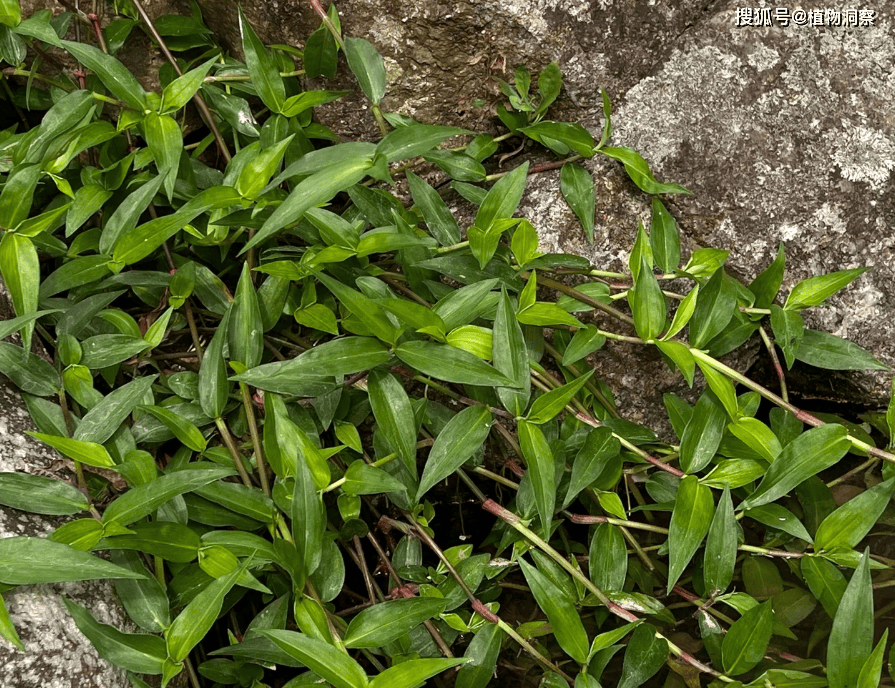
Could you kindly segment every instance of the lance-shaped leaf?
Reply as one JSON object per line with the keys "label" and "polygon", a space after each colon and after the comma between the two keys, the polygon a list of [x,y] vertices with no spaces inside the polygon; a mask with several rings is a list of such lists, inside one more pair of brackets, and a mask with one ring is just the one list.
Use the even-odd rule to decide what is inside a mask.
{"label": "lance-shaped leaf", "polygon": [[600,523],[594,529],[589,548],[589,572],[592,582],[600,589],[609,592],[622,591],[627,573],[628,564],[625,540],[619,528],[609,523]]}
{"label": "lance-shaped leaf", "polygon": [[[362,460],[358,460],[349,465],[344,477],[343,490],[350,495],[376,494],[386,492],[399,492],[407,489],[405,485],[380,468],[369,465]],[[341,426],[346,427],[356,430],[353,426]]]}
{"label": "lance-shaped leaf", "polygon": [[481,447],[488,435],[492,422],[491,415],[486,405],[469,406],[455,415],[444,427],[437,436],[427,459],[415,499],[418,503],[423,495],[436,484],[450,475]]}
{"label": "lance-shaped leaf", "polygon": [[538,605],[547,616],[556,639],[565,652],[579,664],[585,663],[588,655],[588,639],[579,614],[570,598],[544,574],[521,558],[518,561],[530,589]]}
{"label": "lance-shaped leaf", "polygon": [[121,236],[131,231],[136,225],[141,215],[145,211],[165,180],[161,175],[153,178],[128,195],[117,207],[103,227],[99,242],[99,250],[101,254],[110,254]]}
{"label": "lance-shaped leaf", "polygon": [[750,508],[772,502],[788,493],[809,477],[817,474],[838,462],[849,450],[851,443],[847,438],[847,431],[842,425],[828,424],[810,430],[799,436],[787,445],[769,468],[762,481],[753,493],[739,505],[739,509]]}
{"label": "lance-shaped leaf", "polygon": [[873,614],[874,604],[869,563],[869,548],[861,558],[843,595],[834,619],[827,647],[827,676],[830,688],[849,688],[856,685],[863,665],[872,652],[874,631],[874,619]]}
{"label": "lance-shaped leaf", "polygon": [[7,376],[19,389],[26,393],[44,397],[56,395],[60,388],[60,382],[58,372],[49,363],[29,351],[8,342],[0,342],[0,372]]}
{"label": "lance-shaped leaf", "polygon": [[49,515],[72,515],[89,509],[89,503],[84,495],[77,488],[64,482],[36,475],[12,472],[0,472],[0,504],[24,511]]}
{"label": "lance-shaped leaf", "polygon": [[627,299],[631,308],[635,326],[638,335],[641,339],[648,340],[655,339],[664,330],[667,313],[667,305],[665,297],[651,268],[645,257],[643,257],[633,287],[628,291]]}
{"label": "lance-shaped leaf", "polygon": [[663,638],[657,637],[655,627],[645,623],[637,627],[632,635],[625,652],[622,676],[617,688],[637,688],[654,676],[665,663],[668,656],[668,642]]}
{"label": "lance-shaped leaf", "polygon": [[791,291],[784,306],[785,310],[800,310],[819,305],[825,300],[837,292],[869,269],[869,266],[810,277],[798,283]]}
{"label": "lance-shaped leaf", "polygon": [[461,235],[456,220],[437,191],[409,169],[406,173],[408,185],[416,207],[421,212],[430,232],[440,245],[447,246],[460,243]]}
{"label": "lance-shaped leaf", "polygon": [[594,153],[594,140],[588,131],[578,123],[568,122],[558,122],[543,120],[535,124],[521,128],[519,131],[561,155],[566,155],[570,150],[583,157],[592,157]]}
{"label": "lance-shaped leaf", "polygon": [[474,225],[483,231],[487,231],[496,220],[511,218],[520,202],[524,191],[529,165],[527,161],[496,182],[487,193],[476,214]]}
{"label": "lance-shaped leaf", "polygon": [[251,274],[248,264],[244,264],[242,273],[238,283],[229,324],[229,348],[231,360],[240,362],[248,368],[254,368],[260,363],[264,348],[263,339],[263,325],[258,297],[251,280]]}
{"label": "lance-shaped leaf", "polygon": [[316,276],[354,316],[358,318],[371,333],[385,342],[392,343],[398,336],[398,331],[377,303],[362,293],[319,271]]}
{"label": "lance-shaped leaf", "polygon": [[543,433],[539,427],[524,420],[520,420],[518,424],[519,444],[529,472],[531,477],[531,484],[534,491],[535,501],[542,525],[542,532],[549,533],[554,510],[556,494],[555,477],[555,460],[549,445]]}
{"label": "lance-shaped leaf", "polygon": [[722,663],[725,673],[734,676],[747,672],[756,666],[762,659],[769,644],[774,624],[773,603],[769,600],[748,610],[731,626],[722,643]]}
{"label": "lance-shaped leaf", "polygon": [[192,450],[198,452],[203,452],[206,447],[206,441],[201,431],[190,421],[166,408],[158,406],[141,406],[141,410],[149,413],[160,421],[173,433],[175,437]]}
{"label": "lance-shaped leaf", "polygon": [[147,575],[141,579],[118,579],[114,581],[115,590],[129,616],[140,628],[153,633],[161,633],[170,625],[170,603],[164,588],[154,576],[149,575],[137,551],[115,550],[110,553],[113,563],[135,572]]}
{"label": "lance-shaped leaf", "polygon": [[62,598],[77,627],[90,641],[100,656],[115,666],[138,673],[157,675],[163,673],[163,665],[167,656],[165,641],[158,636],[147,634],[136,634],[124,633],[110,625],[97,621],[88,610],[68,599]]}
{"label": "lance-shaped leaf", "polygon": [[780,442],[768,426],[755,418],[743,417],[728,425],[729,432],[770,463],[774,461],[782,450]]}
{"label": "lance-shaped leaf", "polygon": [[167,197],[171,199],[183,148],[183,139],[180,127],[175,119],[168,115],[159,115],[154,112],[150,112],[144,117],[143,126],[147,144],[156,164],[160,177],[162,177]]}
{"label": "lance-shaped leaf", "polygon": [[317,493],[312,474],[305,462],[300,460],[297,464],[291,507],[292,531],[296,550],[306,576],[312,574],[320,564],[323,550],[322,546],[326,527],[326,512],[321,495]]}
{"label": "lance-shaped leaf", "polygon": [[221,417],[227,402],[229,394],[229,382],[227,376],[227,366],[223,351],[223,347],[227,337],[229,328],[229,320],[232,316],[232,305],[226,312],[217,330],[205,350],[200,367],[198,385],[199,400],[203,411],[208,417],[215,418]]}
{"label": "lance-shaped leaf", "polygon": [[703,572],[706,590],[712,594],[726,590],[732,579],[735,567],[737,548],[738,529],[735,517],[729,488],[725,487],[720,499],[709,529],[705,548]]}
{"label": "lance-shaped leaf", "polygon": [[416,425],[413,412],[408,395],[401,384],[391,374],[381,371],[373,371],[368,378],[369,400],[380,432],[388,444],[397,454],[411,475],[415,478],[417,474],[416,461]]}
{"label": "lance-shaped leaf", "polygon": [[505,289],[498,304],[494,322],[492,350],[494,367],[515,383],[515,387],[497,387],[497,394],[505,408],[516,416],[520,416],[525,411],[530,395],[530,378],[528,352],[522,330]]}
{"label": "lance-shaped leaf", "polygon": [[695,553],[710,527],[714,512],[714,505],[711,489],[701,484],[696,476],[690,475],[682,480],[677,491],[669,531],[668,543],[669,551],[669,568],[667,589],[669,593]]}
{"label": "lance-shaped leaf", "polygon": [[689,337],[691,345],[697,348],[704,348],[708,342],[723,330],[730,321],[736,308],[736,290],[733,282],[725,276],[723,269],[718,269],[701,289],[698,296],[693,315],[689,322]]}
{"label": "lance-shaped leaf", "polygon": [[97,467],[109,467],[115,465],[107,450],[100,444],[64,437],[28,431],[27,434],[47,444],[74,461]]}
{"label": "lance-shaped leaf", "polygon": [[860,370],[889,369],[886,365],[879,361],[863,348],[852,342],[828,333],[806,329],[795,345],[795,359],[814,366],[830,370]]}
{"label": "lance-shaped leaf", "polygon": [[671,323],[662,340],[669,340],[682,330],[689,322],[694,312],[699,291],[698,283],[679,304]]}
{"label": "lance-shaped leaf", "polygon": [[463,658],[472,660],[460,669],[456,679],[455,688],[485,688],[493,676],[504,633],[497,624],[487,624],[477,632],[467,648]]}
{"label": "lance-shaped leaf", "polygon": [[658,267],[666,273],[675,271],[680,263],[680,240],[676,222],[659,199],[654,197],[652,203],[652,215],[650,231],[650,242],[654,259]]}
{"label": "lance-shaped leaf", "polygon": [[261,192],[279,166],[287,149],[294,139],[294,134],[265,149],[259,154],[251,158],[242,169],[235,186],[238,192],[246,198],[254,200]]}
{"label": "lance-shaped leaf", "polygon": [[169,657],[175,663],[181,662],[209,631],[219,615],[223,606],[224,598],[246,570],[246,564],[214,580],[191,600],[166,630],[164,635]]}
{"label": "lance-shaped leaf", "polygon": [[698,401],[681,439],[680,457],[681,467],[686,473],[695,473],[700,471],[710,463],[720,444],[727,422],[727,415],[719,402],[712,394],[704,393]]}
{"label": "lance-shaped leaf", "polygon": [[25,653],[25,648],[21,641],[10,616],[5,601],[0,594],[0,636],[12,644],[21,651]]}
{"label": "lance-shaped leaf", "polygon": [[452,667],[465,664],[470,660],[463,658],[452,658],[450,659],[412,659],[393,666],[372,679],[369,684],[370,688],[414,688],[422,684],[428,679]]}
{"label": "lance-shaped leaf", "polygon": [[429,376],[452,383],[490,386],[516,386],[513,381],[471,353],[450,346],[421,341],[407,341],[395,348],[395,353],[403,362]]}
{"label": "lance-shaped leaf", "polygon": [[389,163],[419,156],[428,152],[450,137],[462,134],[466,131],[459,128],[439,125],[419,124],[414,124],[397,128],[383,137],[377,146],[376,152],[383,154]]}
{"label": "lance-shaped leaf", "polygon": [[22,585],[91,580],[103,578],[143,578],[142,574],[130,571],[85,552],[74,549],[64,544],[37,537],[9,537],[0,539],[0,582],[12,585]]}
{"label": "lance-shaped leaf", "polygon": [[366,96],[374,105],[378,105],[385,95],[387,82],[385,64],[382,57],[370,42],[362,38],[346,37],[342,46],[350,68]]}
{"label": "lance-shaped leaf", "polygon": [[120,237],[115,245],[113,253],[113,262],[125,265],[135,263],[150,255],[166,241],[198,216],[211,210],[225,208],[235,205],[241,201],[241,197],[236,190],[225,186],[215,186],[201,192],[172,214],[156,218],[136,227]]}
{"label": "lance-shaped leaf", "polygon": [[542,424],[552,419],[565,408],[593,374],[593,370],[591,370],[569,383],[540,395],[532,404],[531,408],[526,418],[529,423]]}
{"label": "lance-shaped leaf", "polygon": [[234,469],[207,464],[195,464],[196,468],[174,472],[156,478],[151,481],[133,488],[110,504],[103,513],[103,523],[113,522],[122,526],[126,526],[148,515],[157,508],[174,497],[219,479],[236,474]]}
{"label": "lance-shaped leaf", "polygon": [[574,498],[583,490],[590,485],[601,479],[604,474],[612,472],[616,464],[620,472],[621,464],[619,457],[620,443],[609,428],[601,427],[590,431],[582,447],[575,457],[572,467],[572,471],[564,503],[564,507],[569,505]]}
{"label": "lance-shaped leaf", "polygon": [[783,279],[785,268],[785,258],[783,241],[778,246],[777,255],[770,265],[761,273],[754,280],[748,287],[755,297],[754,308],[769,308],[779,291]]}
{"label": "lance-shaped leaf", "polygon": [[880,681],[884,660],[884,653],[887,642],[889,632],[889,628],[886,628],[879,642],[865,662],[858,677],[856,688],[876,688],[880,685]]}
{"label": "lance-shaped leaf", "polygon": [[414,598],[394,600],[376,604],[360,612],[350,623],[344,637],[345,646],[352,648],[373,648],[380,647],[399,638],[423,622],[443,612],[447,604],[446,600],[439,598],[414,597]]}
{"label": "lance-shaped leaf", "polygon": [[146,395],[157,376],[153,375],[136,379],[116,389],[106,396],[83,417],[74,434],[74,439],[100,444],[105,443],[118,429],[136,407],[143,402]]}
{"label": "lance-shaped leaf", "polygon": [[678,193],[690,194],[686,188],[674,183],[659,183],[653,175],[646,161],[635,151],[625,147],[603,147],[598,150],[608,157],[618,160],[623,163],[627,173],[634,183],[642,190],[649,194]]}
{"label": "lance-shaped leaf", "polygon": [[240,8],[239,13],[239,22],[243,51],[245,55],[247,68],[252,79],[252,83],[264,104],[273,112],[280,112],[285,99],[285,86],[279,72],[277,65],[260,40]]}
{"label": "lance-shaped leaf", "polygon": [[895,492],[895,476],[861,493],[841,506],[823,520],[817,530],[814,540],[814,547],[816,551],[833,549],[837,547],[854,548],[876,524]]}
{"label": "lance-shaped leaf", "polygon": [[[22,318],[37,311],[40,282],[40,269],[37,252],[32,241],[28,238],[7,231],[0,242],[0,273],[9,292],[16,315]],[[25,321],[21,330],[24,349],[30,351],[32,334],[35,324],[33,320]]]}
{"label": "lance-shaped leaf", "polygon": [[258,633],[266,637],[289,656],[318,675],[337,688],[366,688],[368,684],[366,675],[360,665],[345,652],[324,641],[292,631],[273,629],[259,629]]}
{"label": "lance-shaped leaf", "polygon": [[123,102],[129,107],[142,113],[146,108],[146,94],[141,85],[129,70],[117,59],[92,46],[82,43],[67,41],[62,41],[63,47],[79,62],[96,73],[106,88],[119,100]]}
{"label": "lance-shaped leaf", "polygon": [[162,108],[164,113],[170,113],[178,110],[185,106],[193,97],[201,86],[210,69],[220,58],[216,55],[205,62],[176,78],[165,87],[162,93]]}

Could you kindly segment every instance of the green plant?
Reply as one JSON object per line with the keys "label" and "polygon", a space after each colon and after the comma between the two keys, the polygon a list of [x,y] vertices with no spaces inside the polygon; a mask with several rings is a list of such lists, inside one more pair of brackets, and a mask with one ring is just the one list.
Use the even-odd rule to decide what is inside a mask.
{"label": "green plant", "polygon": [[[220,53],[199,14],[148,21],[139,0],[119,3],[122,16],[103,29],[93,15],[39,13],[23,21],[16,0],[0,0],[0,38],[5,90],[24,126],[0,132],[0,269],[18,317],[0,325],[3,337],[19,332],[22,345],[0,341],[0,368],[21,390],[41,440],[70,459],[79,487],[33,475],[0,474],[0,504],[40,513],[76,516],[47,537],[0,539],[0,580],[4,591],[32,583],[111,578],[139,634],[112,629],[68,601],[74,621],[107,660],[136,674],[161,675],[164,684],[186,669],[192,685],[284,686],[273,666],[293,668],[288,687],[326,681],[339,688],[409,688],[426,682],[481,688],[495,671],[550,686],[649,685],[668,666],[666,685],[699,685],[701,672],[715,685],[869,686],[880,684],[888,633],[874,646],[874,592],[890,585],[890,561],[859,547],[871,529],[890,526],[895,456],[875,444],[895,434],[895,405],[861,423],[812,415],[791,405],[769,326],[788,368],[797,360],[832,370],[885,367],[853,343],[805,328],[800,311],[820,304],[863,272],[851,270],[805,279],[778,305],[784,252],[747,287],[725,273],[723,250],[696,250],[682,268],[678,226],[658,196],[687,190],[656,180],[643,158],[629,148],[609,147],[611,108],[604,93],[605,128],[598,143],[581,125],[544,119],[562,84],[557,65],[542,70],[534,97],[529,72],[518,69],[499,118],[511,131],[497,138],[380,111],[387,88],[384,62],[369,41],[342,37],[338,14],[311,2],[323,20],[302,51],[263,44],[241,15],[245,64]],[[515,214],[529,174],[561,167],[561,192],[593,239],[594,187],[579,159],[596,155],[620,161],[635,185],[653,197],[651,230],[639,229],[626,273],[601,271],[578,256],[540,254],[536,228]],[[693,386],[697,366],[708,385],[694,406],[674,394],[664,399],[679,445],[622,418],[611,391],[585,363],[609,340],[653,347]],[[313,117],[313,109],[344,93],[302,90],[297,76],[334,76],[341,51],[367,97],[383,134],[379,141],[342,143]],[[160,93],[147,92],[113,55],[139,23],[171,60]],[[758,332],[779,373],[780,396],[718,361]],[[485,163],[513,136],[525,137],[564,157],[559,162],[489,174]],[[464,234],[438,191],[414,170],[427,163],[438,167],[476,211]],[[489,534],[464,545],[453,513],[469,498],[497,518]],[[181,116],[192,101],[209,129],[203,139],[184,145]],[[50,46],[82,64],[74,79],[42,70]],[[837,509],[829,487],[859,474],[868,488]],[[63,40],[70,20],[89,25],[100,47]],[[0,605],[0,634],[22,648],[5,608]],[[619,331],[597,328],[588,314],[595,309],[617,320]],[[662,290],[672,278],[693,285],[685,295]],[[226,630],[230,645],[214,646],[215,626]],[[396,195],[403,175],[410,198]],[[680,302],[669,320],[668,297]],[[29,112],[45,111],[32,127]]]}

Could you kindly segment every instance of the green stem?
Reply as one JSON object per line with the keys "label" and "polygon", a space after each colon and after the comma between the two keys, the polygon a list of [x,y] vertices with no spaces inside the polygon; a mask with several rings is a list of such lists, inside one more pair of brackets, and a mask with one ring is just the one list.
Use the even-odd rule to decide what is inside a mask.
{"label": "green stem", "polygon": [[234,461],[234,464],[244,484],[248,487],[252,487],[252,483],[244,465],[242,458],[231,434],[225,422],[220,416],[214,419],[218,430]]}
{"label": "green stem", "polygon": [[270,498],[271,492],[267,474],[267,469],[263,453],[263,449],[260,435],[258,430],[252,398],[248,387],[245,383],[239,382],[240,390],[248,424],[262,490]]}

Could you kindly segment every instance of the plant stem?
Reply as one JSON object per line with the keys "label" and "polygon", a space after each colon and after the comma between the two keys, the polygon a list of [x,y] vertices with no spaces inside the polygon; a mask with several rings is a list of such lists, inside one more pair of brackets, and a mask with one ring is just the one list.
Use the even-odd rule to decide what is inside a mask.
{"label": "plant stem", "polygon": [[262,444],[255,416],[255,410],[252,399],[248,386],[244,383],[240,381],[239,386],[248,424],[262,490],[269,498],[271,494],[267,473],[267,469],[264,457]]}
{"label": "plant stem", "polygon": [[244,484],[248,487],[252,487],[253,485],[244,465],[242,458],[231,434],[223,418],[219,417],[214,419],[218,430],[234,461],[234,464]]}
{"label": "plant stem", "polygon": [[758,330],[765,346],[770,356],[779,380],[781,391],[781,398],[787,402],[789,401],[787,385],[786,384],[784,371],[778,358],[774,344],[763,327],[759,326]]}

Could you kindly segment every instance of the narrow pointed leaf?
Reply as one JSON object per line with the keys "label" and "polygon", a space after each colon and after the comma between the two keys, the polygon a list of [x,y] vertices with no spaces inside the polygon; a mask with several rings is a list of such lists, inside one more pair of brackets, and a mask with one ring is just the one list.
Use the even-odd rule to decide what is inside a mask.
{"label": "narrow pointed leaf", "polygon": [[556,494],[554,457],[549,445],[543,433],[539,427],[524,420],[520,420],[518,424],[518,433],[520,446],[531,478],[538,512],[544,532],[549,533],[555,505]]}
{"label": "narrow pointed leaf", "polygon": [[664,330],[667,313],[667,304],[665,298],[648,262],[642,257],[641,265],[635,280],[634,286],[628,292],[627,299],[630,305],[637,333],[640,338],[646,340],[655,339]]}
{"label": "narrow pointed leaf", "polygon": [[710,527],[713,518],[714,506],[711,489],[704,485],[700,484],[696,476],[691,475],[684,478],[681,482],[676,495],[668,536],[669,555],[668,592],[673,587],[700,545]]}
{"label": "narrow pointed leaf", "polygon": [[414,688],[434,676],[448,669],[469,662],[464,658],[452,658],[450,659],[412,659],[393,666],[375,677],[369,684],[370,688]]}
{"label": "narrow pointed leaf", "polygon": [[29,435],[47,444],[74,461],[97,467],[109,467],[115,465],[107,450],[101,444],[29,431]]}
{"label": "narrow pointed leaf", "polygon": [[380,647],[402,636],[423,622],[443,612],[448,601],[438,598],[416,597],[379,603],[360,612],[350,623],[344,637],[345,646],[352,648],[373,648]]}
{"label": "narrow pointed leaf", "polygon": [[374,105],[378,105],[385,95],[387,82],[385,63],[382,57],[370,42],[362,38],[346,37],[344,41],[343,48],[350,68],[366,96]]}
{"label": "narrow pointed leaf", "polygon": [[522,330],[506,291],[502,290],[494,322],[492,351],[494,367],[515,383],[515,387],[497,387],[497,394],[505,408],[516,416],[523,414],[530,398],[530,378],[528,352]]}
{"label": "narrow pointed leaf", "polygon": [[419,502],[423,495],[436,484],[450,475],[481,447],[488,435],[492,424],[491,415],[486,405],[469,407],[459,412],[449,421],[438,435],[429,453],[416,496],[415,501]]}
{"label": "narrow pointed leaf", "polygon": [[416,461],[416,426],[412,409],[408,395],[400,383],[390,373],[375,371],[368,377],[368,390],[370,402],[379,430],[390,447],[397,453],[407,469],[414,478],[417,474]]}
{"label": "narrow pointed leaf", "polygon": [[736,307],[736,292],[732,281],[726,278],[722,269],[718,269],[700,291],[696,303],[692,317],[689,322],[689,337],[691,345],[700,349],[705,348],[707,343],[724,329],[730,321]]}
{"label": "narrow pointed leaf", "polygon": [[[0,242],[0,273],[10,295],[16,315],[20,317],[27,316],[37,311],[40,282],[40,268],[37,252],[32,241],[28,238],[7,231]],[[24,349],[30,350],[32,333],[35,325],[33,320],[25,322],[21,330]]]}
{"label": "narrow pointed leaf", "polygon": [[869,550],[865,550],[842,597],[834,619],[827,647],[827,675],[830,688],[849,688],[856,685],[864,664],[872,652],[874,631],[874,620],[873,616],[874,604],[869,564]]}
{"label": "narrow pointed leaf", "polygon": [[75,487],[61,481],[31,474],[11,472],[0,472],[0,504],[27,512],[51,515],[72,515],[89,509],[89,503],[84,495]]}
{"label": "narrow pointed leaf", "polygon": [[684,431],[681,441],[680,456],[681,468],[688,473],[695,473],[700,471],[710,463],[720,444],[728,419],[721,405],[713,395],[706,393],[701,396],[694,409],[691,418]]}
{"label": "narrow pointed leaf", "polygon": [[887,642],[889,632],[889,628],[886,628],[879,642],[864,664],[858,677],[856,688],[879,688],[884,660],[884,653]]}
{"label": "narrow pointed leaf", "polygon": [[248,264],[244,264],[242,273],[238,283],[229,324],[229,348],[231,360],[240,362],[248,368],[253,368],[259,365],[264,350],[263,335],[263,325],[258,297],[251,280],[251,274]]}
{"label": "narrow pointed leaf", "polygon": [[239,8],[239,24],[246,64],[254,86],[265,105],[273,112],[280,112],[285,99],[285,86],[276,64],[272,57],[268,52],[241,10]]}
{"label": "narrow pointed leaf", "polygon": [[584,167],[571,163],[566,163],[562,168],[560,178],[560,187],[564,198],[581,223],[590,244],[594,243],[594,228],[595,194],[594,183],[590,174]]}
{"label": "narrow pointed leaf", "polygon": [[617,688],[637,688],[645,683],[656,674],[665,663],[668,656],[668,644],[664,638],[657,638],[655,628],[650,624],[644,623],[636,628],[626,648],[621,680]]}
{"label": "narrow pointed leaf", "polygon": [[142,574],[130,571],[85,552],[74,549],[64,544],[37,537],[7,537],[0,540],[0,582],[12,585],[23,585],[90,580],[105,578],[143,578]]}
{"label": "narrow pointed leaf", "polygon": [[74,439],[100,444],[105,443],[118,429],[136,407],[143,402],[146,394],[150,389],[157,376],[153,375],[139,378],[116,389],[106,396],[83,417],[74,434]]}
{"label": "narrow pointed leaf", "polygon": [[798,283],[791,291],[784,306],[785,310],[800,310],[810,307],[819,305],[829,297],[836,293],[870,268],[864,267],[810,277]]}
{"label": "narrow pointed leaf", "polygon": [[542,424],[552,419],[565,408],[593,374],[593,369],[571,382],[543,394],[534,401],[526,418],[529,423]]}
{"label": "narrow pointed leaf", "polygon": [[515,212],[523,195],[529,165],[527,161],[496,182],[487,193],[476,214],[474,225],[486,232],[496,220],[501,219],[511,218]]}
{"label": "narrow pointed leaf", "polygon": [[725,488],[720,499],[709,529],[705,548],[703,574],[706,591],[713,594],[717,591],[723,592],[729,585],[732,579],[735,568],[738,530],[729,488]]}
{"label": "narrow pointed leaf", "polygon": [[863,492],[845,503],[825,518],[818,527],[814,540],[814,547],[816,551],[833,549],[838,547],[853,548],[865,537],[876,524],[895,492],[895,476]]}
{"label": "narrow pointed leaf", "polygon": [[420,341],[410,341],[400,344],[395,350],[396,355],[406,364],[418,370],[425,375],[449,382],[464,384],[492,386],[515,386],[514,382],[471,353],[450,346]]}
{"label": "narrow pointed leaf", "polygon": [[258,633],[266,637],[287,654],[337,688],[364,688],[368,685],[366,675],[360,665],[345,652],[326,642],[292,631],[273,629],[259,629]]}
{"label": "narrow pointed leaf", "polygon": [[652,217],[650,231],[650,242],[654,259],[658,267],[666,273],[673,272],[678,266],[680,262],[680,240],[676,222],[660,200],[654,197],[652,203]]}
{"label": "narrow pointed leaf", "polygon": [[731,676],[737,676],[754,668],[763,658],[769,644],[774,624],[774,617],[771,600],[746,611],[730,628],[722,643],[722,662],[725,673]]}
{"label": "narrow pointed leaf", "polygon": [[377,145],[377,153],[381,153],[389,163],[422,155],[435,148],[445,140],[451,137],[463,134],[465,130],[459,128],[439,125],[419,124],[415,124],[407,126],[400,127],[387,134]]}
{"label": "narrow pointed leaf", "polygon": [[459,227],[448,207],[437,191],[410,170],[405,173],[409,188],[416,206],[422,214],[431,234],[442,247],[460,243],[461,237]]}
{"label": "narrow pointed leaf", "polygon": [[317,493],[311,472],[304,461],[298,460],[296,468],[296,476],[293,491],[291,508],[292,530],[296,551],[302,564],[305,576],[312,574],[319,566],[322,556],[322,544],[326,526],[326,512],[321,495]]}
{"label": "narrow pointed leaf", "polygon": [[618,463],[620,471],[620,461],[619,457],[620,443],[609,428],[601,427],[590,431],[582,447],[579,451],[574,460],[567,493],[564,502],[564,506],[568,506],[575,497],[584,489],[599,479],[603,474],[612,470],[613,464]]}
{"label": "narrow pointed leaf", "polygon": [[680,332],[689,322],[694,312],[699,292],[699,287],[697,283],[693,288],[679,304],[674,316],[671,324],[663,337],[664,341],[670,339]]}
{"label": "narrow pointed leaf", "polygon": [[457,674],[455,688],[486,688],[487,684],[491,681],[504,635],[503,631],[495,624],[486,624],[475,635],[466,650],[463,658],[471,660],[468,664],[464,665]]}
{"label": "narrow pointed leaf", "polygon": [[198,386],[199,400],[203,411],[208,417],[217,418],[222,415],[229,396],[229,382],[227,376],[227,365],[223,352],[223,348],[227,338],[229,323],[233,310],[231,306],[226,312],[204,353],[199,371]]}
{"label": "narrow pointed leaf", "polygon": [[141,85],[129,70],[117,59],[92,46],[82,43],[67,41],[62,41],[63,47],[79,62],[96,73],[106,88],[119,100],[139,112],[143,112],[146,107],[146,94]]}

